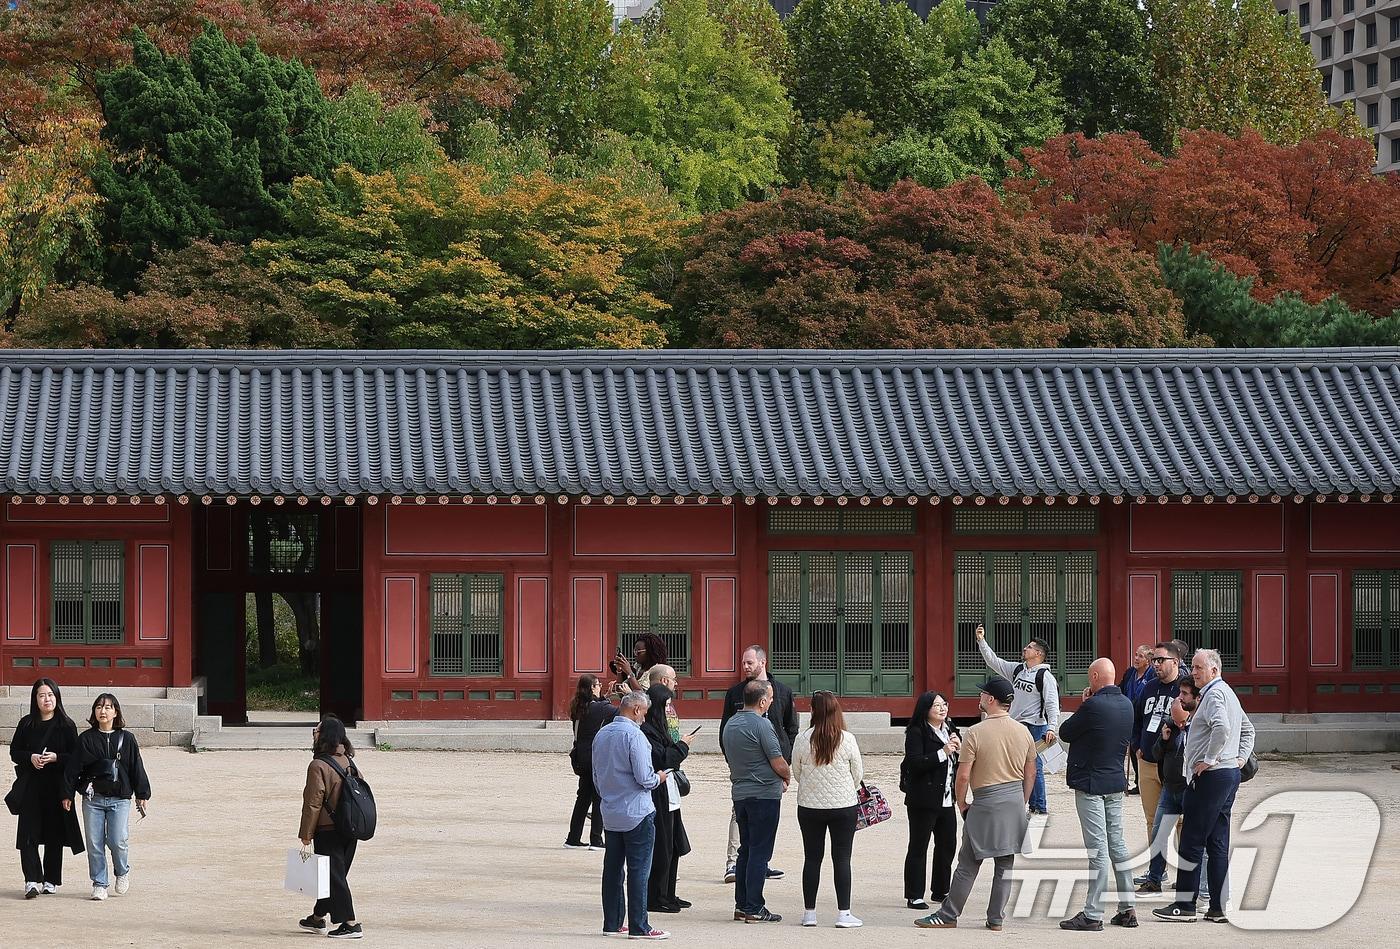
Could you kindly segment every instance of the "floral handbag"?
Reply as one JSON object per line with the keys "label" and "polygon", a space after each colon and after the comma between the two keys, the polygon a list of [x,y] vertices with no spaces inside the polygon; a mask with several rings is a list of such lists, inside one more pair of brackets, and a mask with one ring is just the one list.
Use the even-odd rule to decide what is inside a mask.
{"label": "floral handbag", "polygon": [[892,810],[884,795],[877,786],[862,782],[857,793],[857,831],[888,820],[892,817]]}

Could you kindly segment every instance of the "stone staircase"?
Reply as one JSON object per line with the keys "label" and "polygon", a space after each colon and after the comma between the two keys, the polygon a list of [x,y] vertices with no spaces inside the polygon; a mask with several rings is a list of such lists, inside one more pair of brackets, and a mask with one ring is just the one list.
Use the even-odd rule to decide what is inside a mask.
{"label": "stone staircase", "polygon": [[[86,729],[92,703],[99,694],[106,692],[117,696],[126,727],[143,747],[160,746],[191,747],[196,729],[197,711],[201,682],[187,688],[87,686],[61,685],[62,697],[65,710],[81,731]],[[8,741],[20,719],[29,712],[31,687],[26,685],[0,686],[0,741]]]}
{"label": "stone staircase", "polygon": [[[220,716],[202,715],[197,717],[192,743],[195,752],[213,751],[286,750],[309,751],[311,744],[311,724],[303,722],[285,724],[273,723],[223,726]],[[373,747],[376,743],[374,729],[360,727],[347,729],[347,735],[356,748]]]}

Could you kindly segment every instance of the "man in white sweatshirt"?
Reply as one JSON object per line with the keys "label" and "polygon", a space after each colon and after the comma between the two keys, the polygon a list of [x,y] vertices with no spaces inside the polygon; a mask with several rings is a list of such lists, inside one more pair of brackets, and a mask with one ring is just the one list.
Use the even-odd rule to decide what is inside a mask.
{"label": "man in white sweatshirt", "polygon": [[[1000,659],[985,639],[985,629],[979,625],[975,632],[978,648],[988,668],[1012,682],[1015,692],[1010,709],[1010,717],[1026,726],[1035,742],[1044,739],[1050,744],[1056,740],[1060,713],[1057,680],[1046,662],[1049,651],[1048,645],[1040,638],[1033,638],[1023,647],[1021,663]],[[1037,754],[1035,783],[1029,803],[1030,814],[1048,814],[1042,760]]]}

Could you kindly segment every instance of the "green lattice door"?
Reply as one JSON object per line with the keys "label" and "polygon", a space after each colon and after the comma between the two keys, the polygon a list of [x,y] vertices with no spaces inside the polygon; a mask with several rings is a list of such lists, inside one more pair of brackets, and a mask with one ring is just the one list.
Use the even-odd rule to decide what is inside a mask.
{"label": "green lattice door", "polygon": [[774,676],[802,695],[822,688],[845,696],[908,695],[912,694],[912,621],[913,585],[912,554],[905,552],[774,551],[770,553],[770,669]]}
{"label": "green lattice door", "polygon": [[51,545],[51,641],[56,644],[120,644],[124,638],[124,544],[119,541],[54,541]]}
{"label": "green lattice door", "polygon": [[973,695],[988,673],[975,641],[975,628],[980,624],[986,628],[987,640],[999,657],[1019,663],[1022,647],[1033,637],[1043,638],[1052,648],[1048,661],[1055,671],[1062,694],[1080,692],[1087,684],[1087,668],[1097,654],[1096,555],[1092,552],[998,552],[962,551],[955,553],[955,671],[957,695]]}
{"label": "green lattice door", "polygon": [[691,628],[691,574],[619,574],[617,585],[618,607],[618,645],[625,655],[631,656],[636,638],[643,633],[655,632],[666,645],[668,661],[679,677],[689,675],[691,670],[690,648]]}

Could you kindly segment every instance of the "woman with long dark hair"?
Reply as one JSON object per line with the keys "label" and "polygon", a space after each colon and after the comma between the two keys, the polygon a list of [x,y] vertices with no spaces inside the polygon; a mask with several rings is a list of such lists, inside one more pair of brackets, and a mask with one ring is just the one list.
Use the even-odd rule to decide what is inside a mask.
{"label": "woman with long dark hair", "polygon": [[[905,755],[901,765],[900,789],[905,792],[909,821],[909,840],[904,871],[904,889],[908,909],[924,910],[940,905],[948,894],[957,842],[957,809],[953,794],[958,754],[961,744],[961,735],[948,717],[949,703],[941,693],[927,691],[918,698],[905,734]],[[931,836],[934,842],[930,902],[924,900],[925,884],[928,879],[928,849]]]}
{"label": "woman with long dark hair", "polygon": [[[335,827],[333,812],[339,804],[344,782],[340,772],[351,773],[355,751],[340,718],[328,715],[313,730],[313,759],[308,767],[303,799],[299,837],[303,847],[312,846],[315,853],[329,857],[330,894],[328,898],[317,900],[310,915],[298,922],[302,929],[336,938],[362,938],[363,931],[355,916],[352,894],[348,884],[348,874],[355,855],[357,841],[343,836]],[[327,916],[338,926],[327,933]]]}
{"label": "woman with long dark hair", "polygon": [[620,648],[610,663],[610,668],[618,679],[614,684],[614,691],[619,692],[638,690],[645,691],[653,684],[651,669],[658,665],[665,665],[668,661],[668,650],[663,639],[655,631],[638,635],[633,648],[633,660],[629,661]]}
{"label": "woman with long dark hair", "polygon": [[[63,807],[65,795],[64,772],[78,741],[76,726],[64,709],[59,686],[51,678],[40,678],[32,686],[29,713],[19,721],[10,745],[10,756],[15,765],[17,784],[22,784],[15,847],[20,851],[26,899],[33,899],[42,894],[53,894],[62,883],[63,850],[67,845],[76,855],[84,852],[84,844],[76,813]],[[42,861],[39,850],[41,845],[44,849]]]}
{"label": "woman with long dark hair", "polygon": [[107,852],[111,852],[116,896],[128,892],[130,869],[128,842],[131,799],[135,797],[138,810],[144,815],[151,791],[136,737],[126,730],[119,701],[113,693],[101,693],[94,701],[88,722],[91,727],[81,735],[65,769],[64,808],[71,811],[73,791],[83,794],[83,817],[93,901],[107,899],[109,882]]}
{"label": "woman with long dark hair", "polygon": [[[591,745],[599,730],[612,720],[618,710],[608,701],[601,697],[601,681],[594,674],[581,675],[569,710],[574,732],[574,743],[570,753],[571,766],[578,779],[577,794],[564,847],[571,849],[603,850],[605,845],[600,807],[601,801],[593,782]],[[590,818],[590,841],[586,845],[582,839],[584,818]]]}
{"label": "woman with long dark hair", "polygon": [[828,690],[813,692],[811,726],[799,735],[793,747],[792,776],[797,785],[797,812],[804,845],[803,885],[804,909],[802,926],[817,926],[816,903],[826,839],[830,835],[838,914],[835,921],[836,928],[857,928],[863,922],[851,913],[851,857],[857,822],[858,790],[863,779],[863,761],[854,736],[844,728],[844,717],[838,698]]}
{"label": "woman with long dark hair", "polygon": [[[651,667],[651,685],[646,691],[651,702],[641,729],[651,748],[653,770],[671,772],[669,778],[652,791],[656,817],[651,871],[648,881],[648,912],[676,913],[692,904],[676,895],[679,859],[692,850],[682,819],[679,804],[673,806],[670,786],[676,779],[673,772],[679,768],[689,754],[690,737],[680,735],[680,723],[673,704],[677,686],[674,668],[659,662]],[[675,800],[679,801],[678,789]]]}

